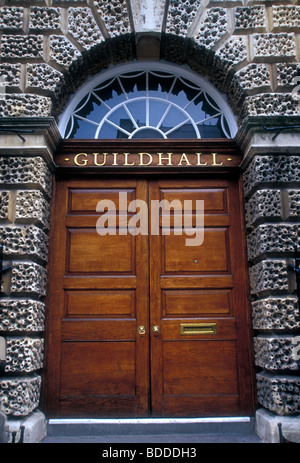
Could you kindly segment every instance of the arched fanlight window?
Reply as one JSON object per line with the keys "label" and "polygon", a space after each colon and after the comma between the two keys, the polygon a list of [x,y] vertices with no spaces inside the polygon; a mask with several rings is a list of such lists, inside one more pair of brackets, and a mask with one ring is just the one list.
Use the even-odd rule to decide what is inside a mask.
{"label": "arched fanlight window", "polygon": [[230,138],[234,136],[237,129],[235,120],[224,98],[205,80],[200,78],[190,71],[167,64],[159,63],[134,63],[115,68],[100,74],[85,85],[81,89],[72,99],[61,119],[60,128],[63,138],[90,139],[136,139],[213,138]]}

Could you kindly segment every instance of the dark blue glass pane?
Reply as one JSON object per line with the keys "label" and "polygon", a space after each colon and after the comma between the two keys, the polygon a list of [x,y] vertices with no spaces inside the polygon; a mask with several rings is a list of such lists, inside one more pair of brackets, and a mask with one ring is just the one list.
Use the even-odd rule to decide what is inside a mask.
{"label": "dark blue glass pane", "polygon": [[149,103],[149,113],[150,115],[149,120],[149,124],[152,126],[156,127],[159,123],[169,105],[166,103],[162,101],[154,100],[150,100]]}
{"label": "dark blue glass pane", "polygon": [[121,122],[120,123],[121,120],[124,121],[128,120],[130,123],[130,131],[132,130],[133,126],[133,124],[129,118],[129,117],[123,106],[114,111],[108,118],[111,121],[120,126]]}
{"label": "dark blue glass pane", "polygon": [[134,76],[132,76],[128,77],[128,73],[126,78],[125,75],[120,77],[120,80],[122,84],[125,91],[129,98],[133,98],[139,96],[145,96],[146,94],[146,74],[144,73],[141,75],[137,75],[136,77],[136,72]]}
{"label": "dark blue glass pane", "polygon": [[[153,96],[159,98],[163,98],[163,99],[167,98],[174,80],[175,78],[173,75],[171,76],[167,74],[161,73],[160,72],[158,77],[158,75],[149,73],[149,96]],[[162,76],[164,77],[159,77]]]}
{"label": "dark blue glass pane", "polygon": [[75,117],[74,118],[73,117],[74,123],[72,131],[70,135],[70,138],[83,139],[90,138],[94,138],[97,127],[96,125],[79,119]]}
{"label": "dark blue glass pane", "polygon": [[177,104],[182,108],[183,108],[189,104],[192,100],[192,99],[196,97],[200,90],[198,89],[191,88],[184,84],[181,80],[177,79],[173,89],[172,90],[172,94],[169,99],[171,101]]}
{"label": "dark blue glass pane", "polygon": [[196,133],[192,124],[185,124],[179,128],[178,129],[171,132],[167,135],[167,137],[172,139],[177,138],[197,138],[197,137]]}
{"label": "dark blue glass pane", "polygon": [[98,139],[107,139],[128,138],[128,135],[127,135],[119,129],[115,127],[110,124],[105,122],[102,127],[98,136]]}
{"label": "dark blue glass pane", "polygon": [[185,114],[181,111],[173,106],[172,106],[164,119],[162,124],[160,128],[165,132],[166,132],[172,128],[173,128],[179,124],[183,123],[187,118],[186,114]]}
{"label": "dark blue glass pane", "polygon": [[120,85],[116,78],[112,81],[108,81],[94,90],[94,93],[100,98],[111,108],[126,100],[126,98]]}
{"label": "dark blue glass pane", "polygon": [[221,124],[220,116],[216,118],[212,119],[205,122],[201,124],[198,124],[198,128],[201,135],[201,138],[224,138],[225,136]]}
{"label": "dark blue glass pane", "polygon": [[150,128],[147,128],[140,130],[133,135],[132,138],[139,139],[153,139],[164,138],[162,134],[154,129]]}
{"label": "dark blue glass pane", "polygon": [[[76,114],[81,115],[80,116],[99,123],[107,113],[108,112],[108,108],[99,101],[94,95],[90,95],[88,99],[86,99],[85,105],[84,103],[84,99],[77,107],[77,108],[81,108],[75,111]],[[81,105],[84,104],[84,106],[82,108]]]}
{"label": "dark blue glass pane", "polygon": [[139,101],[134,101],[129,103],[126,105],[131,114],[139,127],[146,125],[146,101],[144,100],[137,100]]}

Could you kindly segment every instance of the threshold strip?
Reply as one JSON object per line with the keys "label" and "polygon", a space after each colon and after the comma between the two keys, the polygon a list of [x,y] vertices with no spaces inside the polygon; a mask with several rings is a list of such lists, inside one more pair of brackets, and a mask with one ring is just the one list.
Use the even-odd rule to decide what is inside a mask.
{"label": "threshold strip", "polygon": [[182,424],[205,423],[243,423],[252,421],[250,417],[210,417],[206,418],[148,418],[120,419],[51,419],[47,420],[49,425],[74,424]]}

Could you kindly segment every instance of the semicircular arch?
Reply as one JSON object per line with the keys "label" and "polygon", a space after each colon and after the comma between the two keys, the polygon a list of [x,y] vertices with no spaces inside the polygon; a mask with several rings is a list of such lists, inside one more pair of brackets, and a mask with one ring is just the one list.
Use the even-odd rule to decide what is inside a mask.
{"label": "semicircular arch", "polygon": [[59,127],[64,138],[134,138],[138,137],[155,138],[232,138],[237,130],[236,120],[224,96],[218,91],[205,79],[189,69],[187,65],[176,65],[165,62],[141,61],[136,61],[121,65],[113,66],[89,79],[72,97],[60,119]]}

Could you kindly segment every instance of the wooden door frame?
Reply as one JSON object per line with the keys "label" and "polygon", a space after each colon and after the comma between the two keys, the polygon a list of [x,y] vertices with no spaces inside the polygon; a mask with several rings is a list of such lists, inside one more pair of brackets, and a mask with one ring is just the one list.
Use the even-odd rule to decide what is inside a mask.
{"label": "wooden door frame", "polygon": [[[249,278],[247,261],[246,232],[244,217],[243,183],[240,166],[242,159],[242,154],[232,140],[158,140],[150,141],[130,140],[130,142],[122,140],[107,140],[103,141],[93,140],[65,140],[61,146],[54,159],[57,166],[53,182],[53,193],[51,209],[49,249],[53,248],[53,209],[57,207],[55,193],[56,178],[75,177],[84,175],[84,177],[94,174],[111,178],[114,176],[118,177],[143,176],[150,178],[156,176],[168,178],[175,178],[179,176],[198,178],[202,175],[227,177],[232,176],[238,179],[240,197],[239,208],[240,223],[244,254],[242,271],[244,274],[246,290],[249,295]],[[151,165],[143,166],[114,165],[100,166],[94,165],[95,153],[129,153],[129,147],[132,153],[175,153],[176,159],[175,165],[170,167],[167,162],[163,165],[158,165],[157,161]],[[247,313],[248,353],[251,369],[248,373],[253,400],[252,410],[254,415],[256,404],[256,396],[253,345],[253,334],[249,299],[245,298],[247,305],[246,309]],[[183,153],[187,154],[191,153],[196,160],[196,153],[201,153],[200,165],[178,165],[178,160]],[[45,363],[46,367],[43,373],[43,380],[47,382],[48,340],[51,335],[49,328],[48,317],[46,317],[46,323],[45,336],[46,340],[45,357]],[[80,153],[87,153],[83,158],[88,160],[85,165],[74,165],[74,157]],[[49,307],[49,282],[48,280],[46,302],[46,307]],[[45,387],[43,387],[42,402],[45,406]],[[50,252],[48,268],[52,266],[52,253]],[[125,157],[126,164],[133,160]]]}

